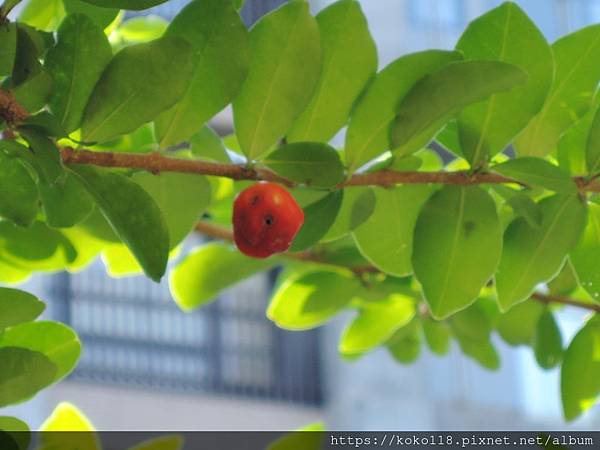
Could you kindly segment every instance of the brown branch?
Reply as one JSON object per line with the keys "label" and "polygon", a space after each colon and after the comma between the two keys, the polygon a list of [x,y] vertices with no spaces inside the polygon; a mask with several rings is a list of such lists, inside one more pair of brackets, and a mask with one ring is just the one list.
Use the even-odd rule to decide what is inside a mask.
{"label": "brown branch", "polygon": [[20,123],[26,119],[29,115],[29,112],[17,102],[12,92],[0,89],[0,117],[11,127]]}
{"label": "brown branch", "polygon": [[[263,168],[252,168],[239,164],[225,164],[168,157],[156,152],[140,154],[107,152],[100,152],[85,150],[75,150],[68,147],[61,149],[62,160],[67,164],[89,164],[107,167],[127,168],[145,170],[153,173],[168,172],[190,173],[229,178],[236,180],[259,180],[277,182],[292,188],[298,184]],[[375,172],[356,174],[345,182],[337,186],[338,189],[353,186],[381,186],[388,187],[397,184],[429,184],[433,183],[459,185],[496,184],[518,183],[514,180],[495,173],[480,173],[470,174],[464,171],[450,172],[402,172],[386,170],[380,170]],[[588,181],[582,177],[575,177],[574,179],[581,191],[589,191],[600,192],[600,184],[595,181]]]}
{"label": "brown branch", "polygon": [[567,305],[600,313],[600,304],[587,302],[560,295],[552,295],[548,294],[534,293],[531,298],[543,304],[553,303],[557,303]]}
{"label": "brown branch", "polygon": [[[590,303],[564,296],[542,294],[538,292],[533,294],[531,298],[536,301],[545,304],[553,303],[567,305],[595,312],[600,313],[600,304]],[[206,236],[227,241],[233,241],[233,234],[229,229],[215,224],[208,221],[202,220],[196,226],[196,231]],[[324,264],[328,264],[327,260],[322,260],[322,256],[317,253],[309,251],[303,252],[295,252],[283,253],[281,256],[291,259]],[[346,267],[359,276],[367,273],[381,273],[376,267],[369,265],[362,266]]]}

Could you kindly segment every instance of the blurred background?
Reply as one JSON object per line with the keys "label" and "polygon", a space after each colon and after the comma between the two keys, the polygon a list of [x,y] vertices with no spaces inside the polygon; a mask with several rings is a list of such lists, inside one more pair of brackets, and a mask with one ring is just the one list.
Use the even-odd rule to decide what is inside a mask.
{"label": "blurred background", "polygon": [[[444,358],[435,357],[424,350],[416,365],[400,366],[382,349],[350,364],[337,355],[337,338],[348,317],[342,317],[322,328],[308,332],[288,332],[276,328],[264,316],[275,274],[267,274],[252,278],[225,293],[216,303],[189,315],[180,311],[170,298],[166,280],[159,286],[141,277],[114,279],[107,276],[100,260],[88,269],[75,275],[64,273],[34,278],[25,286],[50,304],[46,316],[70,324],[84,341],[84,352],[78,368],[67,380],[37,396],[34,400],[6,411],[28,421],[33,429],[42,423],[59,401],[68,400],[79,406],[100,430],[289,430],[322,420],[330,430],[442,430],[597,429],[600,424],[598,407],[570,426],[563,423],[560,405],[559,373],[540,371],[529,348],[511,348],[496,338],[503,366],[498,372],[485,371],[462,355],[456,347]],[[381,68],[402,54],[428,48],[452,48],[468,22],[501,2],[494,0],[361,0],[379,50]],[[520,4],[551,41],[564,34],[600,20],[600,0],[520,0]],[[247,0],[242,14],[249,25],[286,0]],[[583,317],[578,311],[564,310],[559,316],[565,342],[569,341]],[[188,1],[174,0],[142,14],[154,14],[170,20]],[[231,114],[225,110],[212,123],[222,134],[232,129]],[[334,0],[311,0],[315,14]],[[186,246],[200,245],[200,237],[191,237]]]}

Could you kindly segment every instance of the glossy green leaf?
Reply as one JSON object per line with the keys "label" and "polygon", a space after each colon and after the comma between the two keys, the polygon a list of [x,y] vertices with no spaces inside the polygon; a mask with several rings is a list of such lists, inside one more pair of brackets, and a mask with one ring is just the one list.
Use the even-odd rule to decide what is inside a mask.
{"label": "glossy green leaf", "polygon": [[422,207],[434,191],[433,187],[425,185],[402,185],[392,189],[374,188],[376,198],[375,209],[370,218],[352,232],[357,246],[363,256],[369,260],[374,266],[386,273],[397,276],[406,276],[412,273],[413,236],[416,222]]}
{"label": "glossy green leaf", "polygon": [[533,341],[535,330],[539,320],[545,308],[540,303],[533,300],[528,300],[515,306],[505,313],[500,315],[497,321],[496,326],[498,332],[504,341],[513,346],[524,345],[531,345]]}
{"label": "glossy green leaf", "polygon": [[562,341],[562,336],[560,330],[553,314],[550,310],[546,310],[540,317],[536,327],[533,342],[534,353],[539,366],[544,369],[549,370],[560,364],[563,352]]}
{"label": "glossy green leaf", "polygon": [[45,31],[52,31],[56,28],[64,16],[65,12],[62,0],[29,0],[21,11],[18,18],[19,22],[20,22]]}
{"label": "glossy green leaf", "polygon": [[273,259],[256,259],[247,257],[240,253],[232,247],[221,243],[210,243],[200,247],[185,257],[182,262],[171,270],[169,280],[171,293],[177,305],[185,311],[190,311],[206,304],[216,299],[220,292],[257,273],[268,269],[278,262]]}
{"label": "glossy green leaf", "polygon": [[23,163],[20,158],[9,155],[2,151],[2,147],[0,144],[0,216],[10,220],[21,226],[30,226],[35,219],[38,211],[38,204],[39,198],[36,185],[25,165]]}
{"label": "glossy green leaf", "polygon": [[133,10],[142,10],[147,9],[165,2],[169,0],[82,0],[88,3],[105,8],[113,8]]}
{"label": "glossy green leaf", "polygon": [[577,334],[570,343],[565,353],[561,371],[561,390],[564,415],[567,421],[572,421],[595,404],[600,393],[600,322],[594,316]]}
{"label": "glossy green leaf", "polygon": [[282,146],[268,155],[261,162],[278,174],[290,180],[316,187],[333,187],[344,180],[344,169],[338,152],[332,147],[326,144],[317,142],[298,142]]}
{"label": "glossy green leaf", "polygon": [[422,321],[423,330],[426,343],[432,352],[440,356],[446,355],[450,351],[451,337],[450,327],[444,322],[434,320],[430,318],[424,318]]}
{"label": "glossy green leaf", "polygon": [[295,122],[287,137],[289,142],[306,141],[328,142],[347,121],[354,102],[377,69],[377,50],[369,31],[367,22],[362,12],[360,3],[354,0],[341,0],[322,10],[316,17],[321,37],[322,59],[322,72],[314,95],[308,106]]}
{"label": "glossy green leaf", "polygon": [[249,159],[255,159],[271,148],[290,128],[297,117],[306,107],[310,101],[321,72],[321,50],[318,25],[310,14],[308,5],[305,1],[293,0],[263,17],[250,31],[250,41],[251,59],[249,73],[238,96],[233,103],[234,120],[237,138],[244,153]]}
{"label": "glossy green leaf", "polygon": [[412,261],[415,275],[423,287],[424,295],[434,317],[438,319],[444,318],[466,307],[475,301],[481,290],[492,277],[498,265],[502,247],[501,228],[494,201],[487,192],[478,187],[462,187],[449,185],[434,194],[423,207],[415,228]]}
{"label": "glossy green leaf", "polygon": [[85,111],[82,127],[82,140],[89,142],[103,142],[133,131],[145,123],[152,120],[161,113],[174,105],[184,94],[191,78],[193,66],[192,55],[192,46],[182,39],[175,37],[165,37],[148,43],[128,46],[115,55],[103,73],[93,92]]}
{"label": "glossy green leaf", "polygon": [[364,186],[362,187],[345,188],[341,207],[334,222],[323,239],[325,241],[332,241],[338,239],[351,232],[371,218],[375,210],[377,199],[374,191],[371,187]]}
{"label": "glossy green leaf", "polygon": [[1,221],[0,226],[0,261],[8,264],[13,268],[28,271],[54,271],[63,269],[77,257],[76,250],[65,236],[58,231],[50,228],[43,222],[36,222],[29,228],[18,227],[7,221]]}
{"label": "glossy green leaf", "polygon": [[502,185],[496,185],[493,190],[506,200],[506,204],[512,209],[515,216],[523,217],[527,221],[530,226],[535,227],[541,226],[543,220],[543,216],[539,206],[524,190],[515,190]]}
{"label": "glossy green leaf", "polygon": [[27,400],[40,390],[52,383],[55,377],[56,369],[54,365],[46,356],[41,353],[22,348],[10,347],[0,348],[0,359],[2,362],[2,371],[0,371],[0,407],[1,407]]}
{"label": "glossy green leaf", "polygon": [[568,258],[563,267],[559,273],[554,279],[547,283],[548,290],[551,295],[558,295],[567,296],[571,294],[579,288],[579,281],[570,260]]}
{"label": "glossy green leaf", "polygon": [[39,321],[20,324],[7,329],[0,336],[0,350],[9,347],[19,347],[26,348],[32,351],[41,353],[47,357],[54,365],[57,368],[52,382],[56,382],[68,375],[75,367],[81,352],[81,343],[73,330],[65,325],[57,322],[43,321]]}
{"label": "glossy green leaf", "polygon": [[72,166],[72,170],[78,175],[80,180],[95,199],[99,208],[118,236],[130,249],[148,276],[155,281],[159,281],[166,269],[169,249],[169,230],[160,209],[150,195],[140,186],[125,176],[107,169],[94,168],[90,166]]}
{"label": "glossy green leaf", "polygon": [[415,319],[405,326],[396,331],[394,335],[390,338],[386,344],[387,349],[394,359],[396,361],[403,364],[408,364],[414,362],[420,354],[421,348],[420,322]]}
{"label": "glossy green leaf", "polygon": [[[0,433],[0,445],[8,450],[12,449],[11,445],[14,445],[15,450],[28,450],[30,445],[31,435],[29,428],[26,423],[14,417],[6,416],[0,416],[0,432],[6,432],[4,436]],[[6,438],[10,439],[10,441],[6,442]]]}
{"label": "glossy green leaf", "polygon": [[293,330],[300,330],[313,328],[324,324],[349,303],[361,288],[360,282],[350,272],[318,271],[306,274],[288,279],[278,288],[273,297],[267,311],[268,318],[282,328]]}
{"label": "glossy green leaf", "polygon": [[586,148],[586,164],[589,174],[593,176],[598,174],[600,171],[600,109],[596,111],[596,112],[592,120],[589,132]]}
{"label": "glossy green leaf", "polygon": [[35,43],[30,36],[30,35],[23,26],[17,26],[17,46],[11,81],[12,86],[18,86],[24,82],[40,73],[42,69],[42,67],[39,61],[39,50]]}
{"label": "glossy green leaf", "polygon": [[28,112],[33,113],[44,107],[49,97],[52,90],[53,81],[50,75],[46,72],[40,72],[15,88],[14,93],[15,98]]}
{"label": "glossy green leaf", "polygon": [[146,172],[139,172],[133,176],[133,180],[144,188],[152,197],[161,210],[168,226],[170,237],[170,248],[175,248],[192,230],[211,201],[211,186],[206,178],[191,174],[173,173],[163,173],[156,175]]}
{"label": "glossy green leaf", "polygon": [[35,320],[45,309],[45,305],[34,296],[24,291],[8,288],[0,288],[0,331],[8,327],[16,325],[21,323]]}
{"label": "glossy green leaf", "polygon": [[118,29],[119,36],[126,41],[132,43],[141,43],[150,41],[162,37],[166,31],[170,23],[165,19],[159,16],[152,14],[145,16],[138,16],[127,20],[120,25]]}
{"label": "glossy green leaf", "polygon": [[496,284],[499,304],[503,310],[508,310],[511,306],[528,298],[534,291],[537,284],[550,280],[559,272],[563,265],[567,254],[576,245],[585,225],[586,215],[586,207],[577,194],[564,195],[556,195],[545,199],[539,202],[543,217],[542,226],[535,228],[531,227],[525,219],[518,218],[509,225],[504,234],[504,247],[500,264],[496,278]]}
{"label": "glossy green leaf", "polygon": [[320,241],[327,233],[334,222],[341,207],[344,193],[343,190],[337,190],[314,202],[304,208],[304,223],[302,227],[294,240],[290,249],[292,251],[300,251],[308,248]]}
{"label": "glossy green leaf", "polygon": [[0,25],[0,75],[4,76],[11,75],[15,61],[17,41],[17,29],[15,24],[9,23]]}
{"label": "glossy green leaf", "polygon": [[600,67],[593,62],[600,57],[600,25],[594,25],[582,29],[561,38],[552,45],[555,63],[555,74],[553,83],[543,108],[514,142],[516,150],[520,155],[539,156],[545,156],[554,151],[561,135],[582,116],[586,113],[590,106],[600,77]]}
{"label": "glossy green leaf", "polygon": [[188,4],[172,21],[166,33],[167,36],[177,36],[187,39],[194,47],[194,61],[195,65],[192,80],[185,94],[175,106],[157,118],[155,125],[157,138],[162,148],[183,142],[197,132],[204,123],[228,104],[238,92],[248,72],[249,58],[248,32],[232,2],[220,0],[195,0]]}
{"label": "glossy green leaf", "polygon": [[43,209],[48,225],[55,228],[66,228],[71,227],[81,222],[90,215],[94,207],[94,200],[76,176],[69,170],[67,170],[66,177],[61,181],[54,184],[50,184],[40,181],[38,186]]}
{"label": "glossy green leaf", "polygon": [[426,145],[448,121],[455,117],[466,106],[485,100],[493,94],[508,91],[517,86],[523,85],[528,79],[527,74],[514,65],[495,61],[466,61],[453,63],[442,69],[423,78],[414,85],[401,102],[391,129],[391,140],[393,153],[400,155],[410,154]]}
{"label": "glossy green leaf", "polygon": [[195,157],[211,160],[218,162],[230,163],[231,161],[224,144],[220,137],[216,134],[214,130],[207,126],[203,126],[201,130],[193,135],[190,139],[191,154]]}
{"label": "glossy green leaf", "polygon": [[486,315],[480,302],[476,303],[452,316],[449,323],[463,353],[472,358],[485,368],[491,370],[497,370],[500,366],[500,360],[498,354],[490,340],[492,327],[489,319]]}
{"label": "glossy green leaf", "polygon": [[386,150],[390,148],[389,137],[389,128],[396,115],[398,104],[418,80],[454,61],[461,59],[460,53],[437,50],[433,50],[407,55],[402,57],[393,62],[379,73],[363,95],[353,111],[347,132],[345,147],[346,163],[350,171],[354,171]]}
{"label": "glossy green leaf", "polygon": [[570,255],[571,262],[576,273],[581,286],[586,290],[595,301],[600,301],[600,272],[598,269],[598,263],[600,256],[600,205],[591,202],[588,206],[589,211],[586,225],[581,239]]}
{"label": "glossy green leaf", "polygon": [[52,184],[57,182],[65,177],[65,171],[59,151],[55,143],[41,132],[33,128],[21,128],[19,131],[21,135],[28,143],[34,156],[33,161],[36,168],[41,178],[48,183]]}
{"label": "glossy green leaf", "polygon": [[493,166],[492,170],[505,176],[528,185],[536,187],[542,187],[555,192],[564,193],[576,192],[577,188],[570,175],[555,165],[541,158],[529,157],[520,157],[522,158],[511,159],[503,163]]}
{"label": "glossy green leaf", "polygon": [[343,355],[358,355],[372,350],[386,342],[396,331],[409,323],[415,315],[416,309],[414,298],[401,294],[392,294],[383,301],[365,304],[351,323],[346,327],[341,336],[339,346],[339,352]]}
{"label": "glossy green leaf", "polygon": [[112,51],[106,35],[90,18],[82,14],[71,14],[63,21],[58,31],[58,44],[49,51],[45,60],[45,68],[53,79],[53,89],[49,101],[50,108],[68,134],[80,126],[87,103],[102,73],[112,56]]}
{"label": "glossy green leaf", "polygon": [[598,110],[598,105],[594,105],[586,114],[562,134],[557,146],[557,161],[560,168],[574,176],[584,176],[588,174],[587,157],[589,142],[590,128]]}
{"label": "glossy green leaf", "polygon": [[462,151],[473,166],[477,166],[490,157],[503,150],[540,110],[544,103],[552,82],[554,66],[552,50],[541,32],[517,4],[510,2],[506,2],[470,23],[459,41],[456,48],[464,53],[466,60],[496,60],[512,64],[520,68],[528,74],[527,83],[507,93],[493,95],[486,101],[467,107],[459,117],[459,126]]}
{"label": "glossy green leaf", "polygon": [[119,13],[119,9],[115,8],[109,8],[99,7],[86,2],[85,0],[63,0],[64,7],[67,14],[84,14],[88,17],[99,27],[103,29],[109,26],[116,18]]}

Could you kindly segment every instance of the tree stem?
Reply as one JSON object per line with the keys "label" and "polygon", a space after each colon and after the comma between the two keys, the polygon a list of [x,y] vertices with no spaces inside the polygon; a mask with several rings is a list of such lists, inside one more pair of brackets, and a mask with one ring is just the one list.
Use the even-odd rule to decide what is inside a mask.
{"label": "tree stem", "polygon": [[[534,300],[544,304],[552,303],[566,305],[595,312],[600,314],[600,304],[590,303],[580,300],[564,296],[545,294],[537,292],[530,297]],[[202,220],[197,223],[196,227],[196,231],[206,236],[217,239],[233,242],[233,234],[228,228],[217,225],[208,221]],[[291,259],[324,264],[330,264],[322,260],[322,259],[317,253],[306,251],[304,252],[290,253],[283,253],[281,256]],[[378,269],[373,266],[367,265],[368,266],[345,267],[359,276],[366,273],[381,273]]]}

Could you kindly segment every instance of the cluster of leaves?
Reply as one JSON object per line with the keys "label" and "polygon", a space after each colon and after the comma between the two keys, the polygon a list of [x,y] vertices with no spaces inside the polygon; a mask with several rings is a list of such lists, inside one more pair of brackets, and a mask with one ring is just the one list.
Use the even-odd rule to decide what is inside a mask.
{"label": "cluster of leaves", "polygon": [[[184,311],[202,306],[239,280],[278,265],[284,265],[267,316],[279,326],[293,330],[318,327],[346,308],[357,312],[340,339],[340,354],[352,360],[383,346],[401,363],[417,359],[423,338],[434,353],[445,355],[453,338],[465,353],[489,369],[498,368],[499,359],[490,337],[495,330],[511,345],[531,345],[542,368],[562,367],[562,392],[566,419],[574,419],[600,395],[600,364],[597,359],[600,328],[592,316],[565,351],[552,309],[530,299],[540,285],[556,295],[573,294],[592,304],[600,295],[600,273],[594,264],[600,254],[600,207],[595,196],[582,189],[600,173],[600,115],[595,95],[600,75],[600,25],[590,26],[550,43],[517,5],[507,2],[470,23],[453,51],[433,50],[402,56],[377,73],[377,51],[357,0],[340,0],[313,17],[305,0],[293,0],[264,17],[248,32],[239,15],[240,1],[193,0],[169,25],[154,17],[123,20],[121,9],[145,9],[161,0],[28,0],[17,21],[0,25],[0,74],[6,77],[3,85],[30,114],[17,122],[4,113],[7,140],[0,141],[0,280],[17,283],[36,271],[79,270],[101,253],[110,275],[125,275],[142,272],[157,281],[164,275],[169,259],[203,213],[215,223],[229,224],[233,196],[247,183],[179,173],[150,173],[63,164],[57,147],[83,144],[93,151],[144,152],[155,150],[184,159],[230,163],[235,152],[252,166],[266,167],[297,184],[294,194],[305,210],[306,222],[291,250],[311,252],[310,262],[278,257],[265,260],[248,259],[226,243],[210,243],[186,255],[169,273],[173,296]],[[399,171],[444,171],[492,172],[519,182],[508,185],[400,185],[388,188],[361,186],[339,189],[337,185],[358,172]],[[228,104],[232,104],[236,134],[221,140],[205,123]],[[427,146],[434,140],[455,156],[446,166]],[[343,150],[328,144],[345,127]],[[7,11],[19,1],[9,1],[0,11]]]}
{"label": "cluster of leaves", "polygon": [[[80,356],[81,344],[74,331],[61,323],[49,321],[35,321],[45,309],[45,305],[34,296],[21,290],[9,288],[0,288],[0,358],[2,370],[0,372],[0,408],[27,401],[41,390],[61,380],[73,370]],[[0,421],[0,430],[23,432],[28,430],[27,425],[13,417],[1,416]],[[6,447],[1,433],[0,435],[1,448],[12,448]]]}

